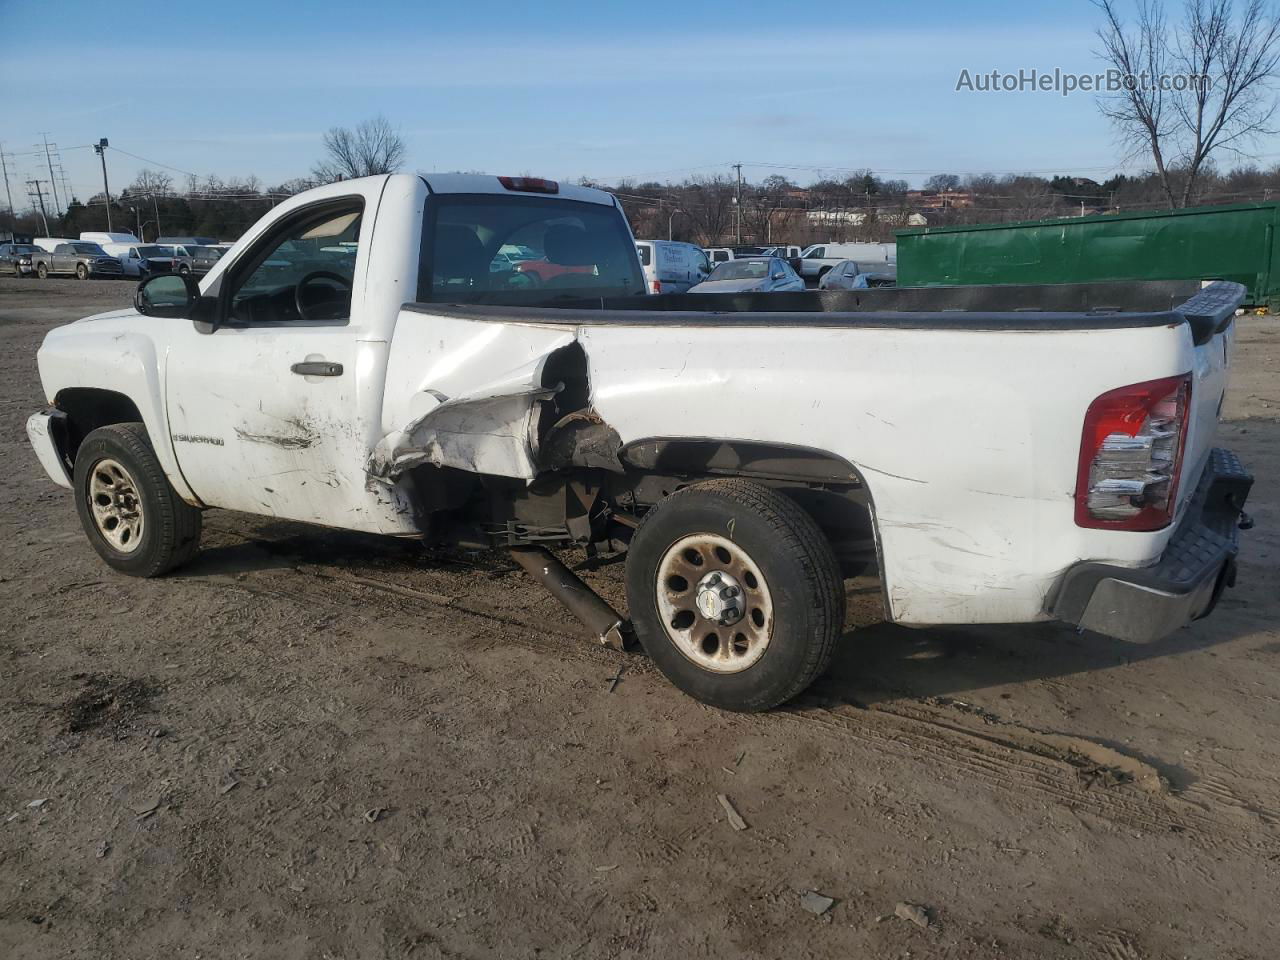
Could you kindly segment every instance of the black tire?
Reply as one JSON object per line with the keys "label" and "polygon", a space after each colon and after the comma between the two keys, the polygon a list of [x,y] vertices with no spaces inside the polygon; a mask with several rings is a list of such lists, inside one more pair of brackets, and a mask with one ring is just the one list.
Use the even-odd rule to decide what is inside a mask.
{"label": "black tire", "polygon": [[180,267],[178,271],[179,275],[184,276],[188,275],[190,272],[190,268],[184,265]]}
{"label": "black tire", "polygon": [[49,272],[47,264],[43,263],[39,263],[36,267],[36,275],[38,278],[43,280],[48,278]]}
{"label": "black tire", "polygon": [[[828,666],[843,628],[845,600],[839,566],[830,544],[810,515],[780,492],[754,482],[735,478],[709,481],[679,490],[650,510],[633,537],[627,557],[626,580],[630,614],[640,642],[663,674],[683,691],[701,702],[727,710],[749,712],[766,710],[791,699],[808,687]],[[715,672],[695,662],[671,637],[659,608],[659,571],[665,557],[681,539],[704,534],[729,541],[760,571],[772,610],[762,655],[738,672]],[[695,622],[690,631],[722,629],[705,620]],[[743,588],[747,606],[754,603]],[[713,558],[707,572],[715,571]]]}
{"label": "black tire", "polygon": [[[144,426],[140,423],[120,423],[93,430],[82,442],[76,454],[73,483],[78,514],[91,545],[108,565],[125,574],[141,577],[157,577],[187,562],[198,548],[202,525],[202,511],[182,501],[169,483],[155,454]],[[127,552],[119,550],[107,540],[94,517],[90,501],[90,485],[95,469],[106,460],[114,460],[128,473],[136,485],[143,523],[138,546]]]}
{"label": "black tire", "polygon": [[89,276],[88,268],[83,264],[76,264],[75,273],[78,280],[87,280]]}

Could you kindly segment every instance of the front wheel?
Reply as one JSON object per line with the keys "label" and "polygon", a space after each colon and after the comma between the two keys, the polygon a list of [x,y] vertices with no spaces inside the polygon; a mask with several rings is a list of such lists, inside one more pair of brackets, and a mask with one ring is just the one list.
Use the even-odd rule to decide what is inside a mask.
{"label": "front wheel", "polygon": [[628,555],[626,576],[629,611],[641,644],[660,670],[680,689],[706,704],[734,711],[763,711],[793,698],[813,682],[828,665],[843,627],[844,595],[838,564],[828,541],[805,510],[774,489],[743,479],[709,481],[680,490],[649,511],[633,538]]}
{"label": "front wheel", "polygon": [[75,270],[75,274],[78,280],[88,280],[89,272],[87,266],[83,264],[77,264]]}
{"label": "front wheel", "polygon": [[143,577],[156,577],[188,561],[198,547],[202,524],[201,511],[181,500],[168,482],[142,423],[128,423],[105,426],[89,433],[77,451],[74,470],[74,485],[78,515],[91,545],[108,565],[125,574]]}

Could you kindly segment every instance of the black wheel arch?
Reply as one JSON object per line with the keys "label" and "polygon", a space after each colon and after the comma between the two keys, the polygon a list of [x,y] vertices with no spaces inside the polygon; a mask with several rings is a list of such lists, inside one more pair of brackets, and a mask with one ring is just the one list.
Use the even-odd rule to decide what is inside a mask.
{"label": "black wheel arch", "polygon": [[628,468],[658,475],[688,477],[690,482],[721,477],[737,477],[758,481],[774,487],[797,502],[810,515],[833,546],[847,576],[854,576],[870,567],[883,568],[874,500],[862,472],[847,460],[830,452],[804,446],[749,440],[713,438],[656,438],[639,439],[623,446],[619,457]]}
{"label": "black wheel arch", "polygon": [[54,434],[62,455],[69,468],[73,469],[76,454],[82,441],[95,429],[112,424],[142,422],[143,418],[137,406],[132,399],[123,393],[99,388],[77,387],[63,389],[57,393],[54,403],[56,409],[64,415],[64,429]]}

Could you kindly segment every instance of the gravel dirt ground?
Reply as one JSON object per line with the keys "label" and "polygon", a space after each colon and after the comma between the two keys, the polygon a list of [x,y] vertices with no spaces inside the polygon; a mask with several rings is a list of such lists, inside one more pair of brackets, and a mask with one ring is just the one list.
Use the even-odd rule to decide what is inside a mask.
{"label": "gravel dirt ground", "polygon": [[[640,657],[593,648],[555,602],[501,556],[435,554],[401,543],[217,511],[206,514],[204,546],[190,567],[159,581],[130,580],[106,569],[83,539],[69,493],[49,483],[25,441],[24,418],[44,404],[33,355],[50,326],[129,302],[131,283],[0,280],[0,605],[0,958],[762,957],[866,958],[1272,958],[1280,941],[1280,617],[1280,320],[1243,317],[1222,439],[1255,471],[1254,530],[1244,533],[1239,585],[1211,617],[1155,645],[1132,646],[1055,625],[913,631],[882,623],[875,579],[851,580],[848,632],[831,672],[792,707],[753,717],[716,712],[680,695]],[[585,574],[604,594],[620,600],[621,567],[609,565]],[[720,794],[747,824],[735,830]]]}

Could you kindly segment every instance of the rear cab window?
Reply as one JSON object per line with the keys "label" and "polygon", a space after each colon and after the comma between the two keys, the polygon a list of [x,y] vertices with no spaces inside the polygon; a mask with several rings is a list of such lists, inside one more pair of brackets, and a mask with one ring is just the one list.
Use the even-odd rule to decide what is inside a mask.
{"label": "rear cab window", "polygon": [[[480,303],[535,306],[568,299],[644,295],[645,285],[636,245],[619,210],[610,205],[552,197],[515,196],[498,194],[431,194],[426,203],[417,299],[421,302]],[[526,256],[505,269],[494,269],[494,258],[504,249],[520,248]]]}

